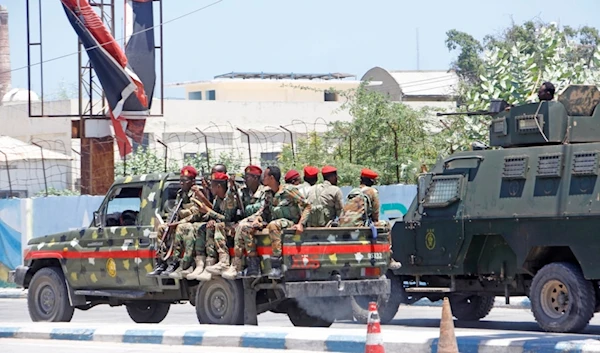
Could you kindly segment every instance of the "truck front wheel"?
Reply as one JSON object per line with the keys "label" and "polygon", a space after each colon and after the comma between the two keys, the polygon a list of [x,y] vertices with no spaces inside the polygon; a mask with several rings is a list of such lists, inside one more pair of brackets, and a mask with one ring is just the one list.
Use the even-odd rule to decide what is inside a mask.
{"label": "truck front wheel", "polygon": [[130,317],[134,322],[139,323],[158,323],[162,322],[167,315],[169,311],[170,307],[170,303],[152,302],[135,302],[126,304],[126,309]]}
{"label": "truck front wheel", "polygon": [[28,291],[28,310],[32,321],[37,322],[41,321],[54,322],[70,322],[74,312],[74,308],[70,305],[64,276],[61,269],[56,267],[50,267],[41,269],[35,273],[30,283]]}
{"label": "truck front wheel", "polygon": [[531,308],[535,318],[541,328],[547,332],[576,333],[582,331],[588,324],[594,314],[595,308],[595,294],[592,282],[585,279],[581,270],[576,265],[569,263],[551,263],[541,268],[534,277],[531,285],[530,294]]}
{"label": "truck front wheel", "polygon": [[495,296],[470,295],[472,296],[450,296],[449,300],[451,305],[451,309],[454,317],[458,320],[465,321],[476,321],[482,319],[487,316],[494,306]]}
{"label": "truck front wheel", "polygon": [[220,277],[213,277],[213,279],[202,284],[198,290],[195,305],[196,312],[199,323],[204,324],[239,325],[244,325],[244,291],[243,286],[240,280],[232,281],[226,280]]}

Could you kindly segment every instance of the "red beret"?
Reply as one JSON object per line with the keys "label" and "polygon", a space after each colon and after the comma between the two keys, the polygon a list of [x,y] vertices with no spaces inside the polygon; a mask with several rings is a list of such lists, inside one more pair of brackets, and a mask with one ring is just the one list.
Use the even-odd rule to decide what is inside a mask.
{"label": "red beret", "polygon": [[370,169],[365,168],[361,170],[361,177],[367,177],[365,178],[376,179],[378,176],[378,174]]}
{"label": "red beret", "polygon": [[181,169],[181,176],[184,176],[192,178],[196,178],[197,174],[197,170],[192,166],[188,165]]}
{"label": "red beret", "polygon": [[299,172],[295,170],[292,169],[287,172],[284,177],[285,181],[287,182],[291,180],[300,176]]}
{"label": "red beret", "polygon": [[305,177],[313,177],[318,175],[319,171],[319,169],[315,167],[311,166],[306,166],[303,171]]}
{"label": "red beret", "polygon": [[327,165],[323,167],[321,172],[322,172],[323,175],[326,174],[332,173],[337,171],[337,169],[336,168],[332,166]]}
{"label": "red beret", "polygon": [[254,165],[250,165],[245,168],[245,173],[257,175],[262,175],[262,169],[259,167]]}
{"label": "red beret", "polygon": [[228,175],[224,173],[218,172],[216,172],[212,174],[211,179],[217,181],[225,181],[229,179]]}

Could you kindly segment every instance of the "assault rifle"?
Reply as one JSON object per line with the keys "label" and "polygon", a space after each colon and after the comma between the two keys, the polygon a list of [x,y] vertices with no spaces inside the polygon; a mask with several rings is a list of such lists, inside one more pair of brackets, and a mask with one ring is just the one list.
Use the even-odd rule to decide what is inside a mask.
{"label": "assault rifle", "polygon": [[[163,250],[163,246],[170,243],[168,247],[162,256],[159,254],[161,260],[165,261],[171,256],[173,249],[174,241],[171,240],[170,234],[171,234],[169,225],[177,221],[178,219],[178,212],[183,202],[183,197],[181,197],[175,208],[173,210],[168,220],[167,221],[165,230],[163,232],[162,236],[158,245],[158,250]],[[168,239],[171,242],[167,242]]]}
{"label": "assault rifle", "polygon": [[230,174],[230,178],[234,178],[233,181],[233,190],[238,208],[237,215],[239,219],[240,220],[246,218],[246,216],[244,206],[239,194],[239,192],[235,179],[235,174]]}
{"label": "assault rifle", "polygon": [[481,115],[495,115],[501,112],[507,110],[505,109],[511,106],[504,100],[492,99],[490,103],[490,107],[488,111],[484,110],[471,111],[463,112],[459,112],[443,113],[439,112],[435,115],[440,116],[449,116],[464,115],[468,116]]}

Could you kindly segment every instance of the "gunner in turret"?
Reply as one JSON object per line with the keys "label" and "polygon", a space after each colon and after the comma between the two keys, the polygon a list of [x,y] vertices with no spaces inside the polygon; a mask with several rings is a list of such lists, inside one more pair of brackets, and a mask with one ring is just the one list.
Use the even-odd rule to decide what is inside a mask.
{"label": "gunner in turret", "polygon": [[555,91],[555,86],[550,82],[544,82],[539,89],[538,93],[538,97],[540,101],[549,101],[553,100]]}

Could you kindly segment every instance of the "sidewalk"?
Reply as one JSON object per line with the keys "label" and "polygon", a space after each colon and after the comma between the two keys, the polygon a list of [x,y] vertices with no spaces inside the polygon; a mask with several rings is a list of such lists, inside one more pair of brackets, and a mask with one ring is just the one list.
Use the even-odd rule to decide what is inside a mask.
{"label": "sidewalk", "polygon": [[[119,343],[145,343],[178,345],[261,348],[288,350],[306,350],[324,352],[338,352],[361,353],[365,351],[366,327],[359,329],[336,329],[254,326],[181,325],[117,324],[98,325],[65,323],[26,323],[0,326],[0,338],[114,342]],[[593,336],[579,335],[550,334],[537,332],[510,332],[489,330],[484,333],[480,330],[462,330],[456,332],[458,347],[461,352],[474,352],[520,353],[524,352],[553,353],[573,351],[587,353],[600,351],[600,343]],[[435,329],[424,330],[388,331],[384,329],[381,334],[386,352],[395,352],[428,353],[437,351],[439,330]]]}

